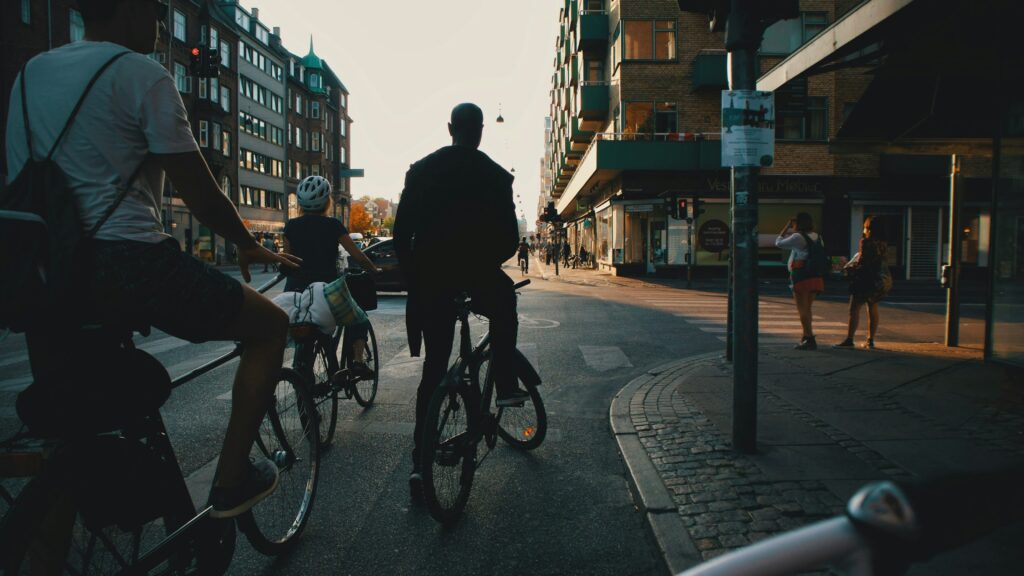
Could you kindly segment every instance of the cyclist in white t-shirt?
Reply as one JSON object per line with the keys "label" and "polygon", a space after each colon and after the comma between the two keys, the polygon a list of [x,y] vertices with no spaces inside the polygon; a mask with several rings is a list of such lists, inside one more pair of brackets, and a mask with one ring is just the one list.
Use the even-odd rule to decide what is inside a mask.
{"label": "cyclist in white t-shirt", "polygon": [[[210,498],[214,517],[232,517],[244,512],[276,489],[278,471],[271,461],[250,462],[248,456],[272,395],[287,339],[288,318],[278,307],[252,289],[184,253],[162,226],[164,175],[168,175],[180,197],[199,221],[237,246],[240,271],[246,282],[250,281],[249,265],[269,262],[295,268],[302,260],[286,254],[275,254],[260,245],[246,229],[233,204],[220,189],[199,150],[174,81],[163,67],[144,55],[153,52],[167,5],[159,0],[77,0],[86,28],[85,39],[36,56],[13,85],[6,130],[8,166],[12,182],[31,155],[44,158],[88,82],[100,67],[118,53],[131,52],[115,61],[98,79],[53,158],[68,177],[86,231],[97,222],[138,167],[142,167],[129,192],[89,244],[92,265],[84,283],[88,293],[86,308],[101,323],[132,327],[153,326],[169,334],[195,342],[211,340],[241,341],[245,345],[232,390],[232,409]],[[23,81],[33,149],[27,150],[21,95]]]}

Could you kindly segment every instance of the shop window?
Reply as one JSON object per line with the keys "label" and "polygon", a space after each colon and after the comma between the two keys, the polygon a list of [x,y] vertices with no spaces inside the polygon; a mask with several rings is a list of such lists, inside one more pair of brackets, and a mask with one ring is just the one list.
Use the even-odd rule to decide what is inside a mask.
{"label": "shop window", "polygon": [[672,20],[645,21],[641,20],[626,20],[624,24],[624,60],[676,60],[676,22]]}

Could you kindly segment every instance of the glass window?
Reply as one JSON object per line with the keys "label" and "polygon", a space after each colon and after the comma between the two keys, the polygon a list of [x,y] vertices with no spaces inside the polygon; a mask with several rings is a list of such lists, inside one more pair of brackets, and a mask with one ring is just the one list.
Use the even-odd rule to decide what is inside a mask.
{"label": "glass window", "polygon": [[267,30],[261,26],[256,26],[256,36],[258,40],[264,44],[268,44],[269,40],[269,34]]}
{"label": "glass window", "polygon": [[209,47],[212,49],[217,49],[219,44],[219,31],[215,28],[211,27],[209,33]]}
{"label": "glass window", "polygon": [[174,62],[174,71],[175,85],[179,92],[186,93],[191,92],[191,78],[188,77],[186,68],[182,63]]}
{"label": "glass window", "polygon": [[346,148],[343,147],[339,150],[340,154],[339,159],[341,163],[345,164],[346,162],[347,164],[347,152]]}
{"label": "glass window", "polygon": [[593,60],[586,60],[585,63],[586,69],[584,81],[591,82],[600,82],[605,80],[604,71],[604,60],[591,59]]}
{"label": "glass window", "polygon": [[303,109],[302,96],[299,94],[295,94],[295,110],[298,115],[303,115]]}
{"label": "glass window", "polygon": [[654,124],[654,107],[652,102],[627,102],[625,105],[625,124],[622,133],[633,134],[643,133],[648,134],[653,132]]}
{"label": "glass window", "polygon": [[221,124],[217,123],[212,123],[212,146],[216,151],[221,149],[222,142],[221,138],[222,134],[222,128]]}
{"label": "glass window", "polygon": [[220,62],[222,67],[226,68],[230,68],[231,59],[230,44],[227,42],[222,40],[219,44],[220,44]]}
{"label": "glass window", "polygon": [[803,42],[805,43],[811,40],[827,27],[828,23],[827,18],[827,13],[819,13],[802,13],[803,37]]}
{"label": "glass window", "polygon": [[81,40],[84,38],[85,32],[84,21],[80,12],[74,9],[69,9],[69,24],[70,42],[76,42]]}
{"label": "glass window", "polygon": [[173,37],[182,42],[186,42],[187,36],[187,22],[186,15],[178,10],[174,10],[173,15]]}
{"label": "glass window", "polygon": [[648,21],[624,21],[625,39],[624,57],[626,60],[637,59],[646,59],[648,60],[653,58],[653,47],[652,22]]}
{"label": "glass window", "polygon": [[304,148],[303,147],[303,140],[302,131],[300,127],[296,126],[295,129],[295,146],[300,149]]}
{"label": "glass window", "polygon": [[585,9],[589,11],[604,11],[604,0],[586,0]]}
{"label": "glass window", "polygon": [[209,98],[210,99],[216,102],[219,96],[220,92],[220,87],[218,78],[213,77],[209,79],[210,83]]}
{"label": "glass window", "polygon": [[827,12],[803,12],[799,18],[778,21],[765,30],[760,50],[761,54],[787,55],[793,52],[803,44],[811,40],[828,26]]}
{"label": "glass window", "polygon": [[655,36],[654,57],[658,60],[674,60],[676,57],[676,40],[675,21],[655,21]]}
{"label": "glass window", "polygon": [[347,123],[343,120],[340,124],[340,133],[342,137],[346,137],[347,135]]}
{"label": "glass window", "polygon": [[320,152],[321,134],[318,132],[312,132],[311,135],[311,149],[316,152]]}
{"label": "glass window", "polygon": [[204,148],[209,146],[209,123],[204,120],[200,120],[199,125],[199,146]]}
{"label": "glass window", "polygon": [[827,120],[827,98],[823,97],[809,97],[807,100],[807,107],[808,129],[807,139],[811,140],[824,141],[828,139]]}
{"label": "glass window", "polygon": [[311,102],[311,117],[315,119],[320,118],[320,102]]}
{"label": "glass window", "polygon": [[230,88],[225,86],[220,86],[220,105],[222,109],[226,112],[231,113],[231,93]]}
{"label": "glass window", "polygon": [[230,157],[231,147],[231,132],[228,130],[224,130],[222,133],[222,144],[221,151],[224,156]]}
{"label": "glass window", "polygon": [[827,107],[827,97],[807,97],[807,79],[800,78],[789,82],[775,91],[775,97],[777,113],[776,126],[776,139],[783,140],[824,141],[828,139]]}
{"label": "glass window", "polygon": [[21,19],[24,24],[31,24],[31,0],[21,0]]}
{"label": "glass window", "polygon": [[208,78],[199,78],[199,98],[203,99],[207,98]]}
{"label": "glass window", "polygon": [[677,115],[675,103],[657,103],[655,107],[655,132],[659,134],[673,133],[677,132]]}
{"label": "glass window", "polygon": [[231,179],[226,175],[222,177],[221,185],[222,193],[229,198],[231,198]]}

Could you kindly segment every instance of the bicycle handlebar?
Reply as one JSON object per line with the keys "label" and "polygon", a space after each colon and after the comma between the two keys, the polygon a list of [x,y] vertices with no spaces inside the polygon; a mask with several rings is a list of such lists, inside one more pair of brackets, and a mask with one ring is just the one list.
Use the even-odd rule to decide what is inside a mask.
{"label": "bicycle handlebar", "polygon": [[514,290],[517,290],[531,283],[531,279],[527,279],[515,284],[513,287]]}
{"label": "bicycle handlebar", "polygon": [[284,279],[285,275],[279,272],[277,275],[266,283],[255,290],[262,294],[266,292],[275,285]]}
{"label": "bicycle handlebar", "polygon": [[731,552],[683,572],[680,576],[757,575],[766,576],[791,574],[841,563],[852,574],[872,574],[872,568],[883,568],[886,574],[904,568],[911,563],[926,560],[939,553],[962,546],[1001,527],[1024,521],[1024,493],[1019,489],[1024,483],[1024,465],[989,473],[947,476],[929,481],[897,485],[891,482],[876,482],[867,485],[849,500],[846,515],[819,522]]}

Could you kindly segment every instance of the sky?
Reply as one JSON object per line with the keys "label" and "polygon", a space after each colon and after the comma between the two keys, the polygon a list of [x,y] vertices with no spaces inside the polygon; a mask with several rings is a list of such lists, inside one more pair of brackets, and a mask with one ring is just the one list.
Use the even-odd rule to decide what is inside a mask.
{"label": "sky", "polygon": [[[352,180],[352,196],[382,197],[398,201],[408,165],[451,141],[446,128],[451,109],[462,101],[474,102],[484,110],[485,123],[481,149],[507,169],[514,169],[518,211],[534,222],[540,186],[540,162],[544,149],[544,119],[549,110],[549,95],[561,0],[439,0],[427,3],[420,0],[243,0],[244,8],[259,8],[261,21],[269,28],[280,25],[283,43],[293,54],[306,55],[312,35],[316,53],[327,62],[349,90],[349,113],[353,117],[350,167],[365,169],[365,178]],[[495,123],[500,108],[505,123]]]}

